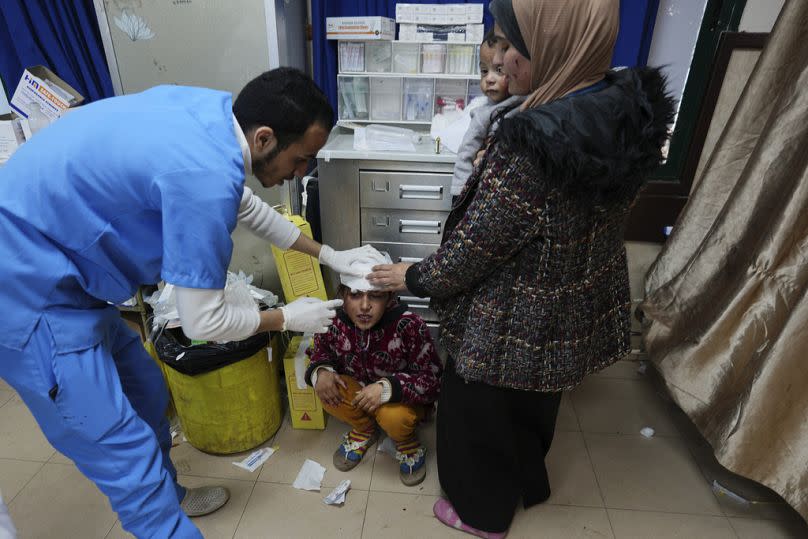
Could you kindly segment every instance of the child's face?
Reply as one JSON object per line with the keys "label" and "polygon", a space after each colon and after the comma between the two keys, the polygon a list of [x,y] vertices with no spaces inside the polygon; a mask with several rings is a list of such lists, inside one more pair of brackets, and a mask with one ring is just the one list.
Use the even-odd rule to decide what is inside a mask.
{"label": "child's face", "polygon": [[483,93],[495,102],[500,102],[509,97],[508,88],[508,77],[503,73],[501,64],[494,65],[494,58],[495,50],[485,42],[481,44],[480,53],[480,71],[481,77],[480,86]]}
{"label": "child's face", "polygon": [[351,320],[359,329],[366,330],[370,329],[380,321],[392,299],[392,295],[388,292],[372,291],[356,291],[346,290],[343,295],[344,304],[343,309]]}

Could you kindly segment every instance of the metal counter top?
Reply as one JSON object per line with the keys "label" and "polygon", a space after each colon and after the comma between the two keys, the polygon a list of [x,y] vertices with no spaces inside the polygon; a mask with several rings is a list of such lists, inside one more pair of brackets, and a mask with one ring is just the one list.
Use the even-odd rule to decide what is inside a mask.
{"label": "metal counter top", "polygon": [[333,159],[346,160],[356,160],[367,161],[371,160],[384,161],[435,163],[445,163],[454,164],[457,155],[443,148],[440,154],[435,154],[435,145],[428,134],[424,135],[422,142],[416,146],[416,152],[374,151],[358,151],[353,148],[353,134],[351,130],[337,126],[332,131],[326,144],[317,155],[317,159],[321,159],[327,162]]}

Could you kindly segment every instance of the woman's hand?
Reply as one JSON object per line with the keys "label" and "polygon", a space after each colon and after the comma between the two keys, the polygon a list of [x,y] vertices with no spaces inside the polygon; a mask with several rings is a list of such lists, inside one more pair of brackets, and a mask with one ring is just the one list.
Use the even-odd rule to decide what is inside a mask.
{"label": "woman's hand", "polygon": [[352,403],[354,406],[359,408],[369,414],[374,414],[381,404],[381,397],[383,388],[380,383],[371,383],[358,392]]}
{"label": "woman's hand", "polygon": [[317,395],[323,403],[333,407],[338,407],[342,400],[340,388],[347,389],[347,385],[340,377],[337,373],[322,368],[317,374],[317,381],[314,389]]}
{"label": "woman's hand", "polygon": [[403,291],[407,290],[405,277],[408,269],[412,264],[410,263],[398,263],[373,266],[373,272],[365,277],[371,284],[386,291]]}

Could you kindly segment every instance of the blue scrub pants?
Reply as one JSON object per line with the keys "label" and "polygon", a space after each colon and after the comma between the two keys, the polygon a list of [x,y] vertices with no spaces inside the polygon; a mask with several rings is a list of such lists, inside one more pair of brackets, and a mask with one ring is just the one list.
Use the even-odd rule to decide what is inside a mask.
{"label": "blue scrub pants", "polygon": [[145,350],[136,334],[119,317],[109,327],[102,342],[87,349],[59,354],[54,348],[53,337],[45,319],[40,320],[25,348],[21,352],[0,346],[0,376],[13,386],[30,409],[50,443],[69,459],[107,495],[124,528],[139,538],[202,538],[201,533],[179,507],[185,491],[176,481],[176,472],[169,458],[171,438],[165,413],[168,402],[168,393],[160,370]]}

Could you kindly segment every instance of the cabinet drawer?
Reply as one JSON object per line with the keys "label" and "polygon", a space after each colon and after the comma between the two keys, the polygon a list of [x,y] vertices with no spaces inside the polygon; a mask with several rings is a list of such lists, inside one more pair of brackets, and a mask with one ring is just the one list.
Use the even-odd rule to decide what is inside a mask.
{"label": "cabinet drawer", "polygon": [[446,355],[444,350],[443,350],[439,341],[439,335],[440,325],[437,323],[428,323],[427,326],[439,356],[442,365],[445,367],[446,361]]}
{"label": "cabinet drawer", "polygon": [[360,212],[361,242],[383,242],[406,243],[439,244],[441,240],[444,226],[449,213],[411,210],[397,210],[369,209],[363,208]]}
{"label": "cabinet drawer", "polygon": [[408,306],[411,312],[419,315],[424,320],[428,322],[439,322],[437,314],[429,308],[430,298],[420,298],[412,296],[402,295],[398,295],[399,300],[405,302]]}
{"label": "cabinet drawer", "polygon": [[419,261],[435,252],[439,245],[437,244],[423,244],[401,243],[371,242],[364,241],[363,244],[370,244],[378,250],[389,254],[394,263],[403,262],[414,263]]}
{"label": "cabinet drawer", "polygon": [[384,172],[360,171],[360,206],[366,208],[413,209],[420,210],[451,211],[451,198],[450,191],[452,175],[446,174]]}

